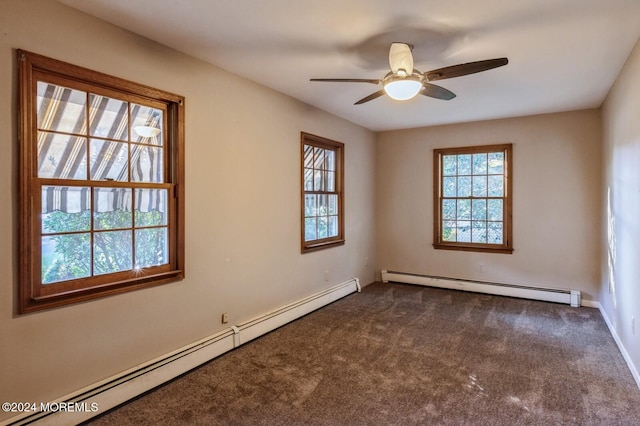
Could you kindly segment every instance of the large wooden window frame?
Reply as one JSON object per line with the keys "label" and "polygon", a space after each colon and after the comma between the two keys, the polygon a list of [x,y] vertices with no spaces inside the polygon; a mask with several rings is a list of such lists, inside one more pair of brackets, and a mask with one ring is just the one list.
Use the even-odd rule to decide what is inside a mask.
{"label": "large wooden window frame", "polygon": [[[513,193],[513,167],[512,144],[498,144],[493,145],[451,148],[434,150],[434,241],[433,245],[435,249],[457,250],[502,253],[513,253],[512,201]],[[493,225],[502,227],[502,241],[498,243],[491,243],[489,238],[485,237],[486,242],[474,241],[451,241],[452,238],[444,235],[445,225],[451,214],[450,208],[445,210],[445,201],[450,206],[456,204],[455,218],[449,222],[464,223],[469,222],[471,227],[469,232],[473,232],[472,224],[475,219],[472,211],[468,214],[472,217],[459,219],[458,203],[464,203],[472,206],[475,201],[480,206],[484,206],[486,218],[477,220],[480,236],[482,231],[482,221],[487,228]],[[468,171],[460,172],[456,169],[456,173],[445,176],[443,161],[445,156],[464,156],[478,154],[477,158],[499,152],[503,155],[504,161],[501,172],[484,172]],[[483,183],[486,195],[475,194],[476,189],[472,187],[470,193],[450,195],[446,193],[444,186],[445,178],[465,179],[469,182],[473,182],[477,175],[480,179],[495,179],[499,183],[502,178],[504,193],[491,195],[488,188],[491,184]],[[502,217],[490,217],[484,199],[487,203],[496,202],[502,204]],[[460,190],[457,182],[455,192]],[[482,192],[482,186],[480,186],[478,192]]]}
{"label": "large wooden window frame", "polygon": [[[301,132],[301,249],[303,253],[345,244],[344,223],[344,143]],[[337,227],[337,232],[329,232],[332,236],[317,238],[308,238],[306,231],[309,222],[331,221],[332,225]],[[310,147],[320,153],[329,152],[334,160],[334,164],[321,160],[310,163],[305,161],[305,147]],[[320,205],[321,200],[334,199],[338,205],[332,204]],[[315,207],[308,204],[307,198],[316,199],[318,203]]]}
{"label": "large wooden window frame", "polygon": [[[19,139],[20,169],[20,242],[19,314],[60,306],[177,280],[184,278],[184,97],[18,49],[19,77],[19,101],[20,135]],[[123,101],[127,105],[134,104],[162,111],[162,133],[159,139],[157,152],[162,152],[163,167],[158,180],[119,181],[114,179],[92,180],[92,172],[87,172],[85,179],[39,177],[39,161],[37,94],[38,83],[80,91],[92,95]],[[95,249],[91,248],[91,268],[88,276],[44,284],[42,263],[43,243],[43,189],[54,187],[82,189],[92,197],[86,204],[94,210],[94,195],[105,188],[130,194],[136,191],[166,195],[165,223],[158,227],[165,236],[166,250],[163,259],[144,267],[135,266],[133,260],[131,270],[120,269],[112,273],[94,273],[95,264],[93,258]],[[83,133],[58,133],[63,138],[95,138],[86,125]],[[132,219],[131,225],[124,232],[132,232],[132,250],[137,250],[135,244],[136,232],[144,229]],[[89,234],[92,248],[100,229],[96,227],[92,217]],[[86,158],[81,160],[89,164],[90,149],[84,147]],[[135,211],[131,210],[130,216],[135,218]],[[134,166],[128,165],[129,175]],[[127,123],[132,127],[130,114]]]}

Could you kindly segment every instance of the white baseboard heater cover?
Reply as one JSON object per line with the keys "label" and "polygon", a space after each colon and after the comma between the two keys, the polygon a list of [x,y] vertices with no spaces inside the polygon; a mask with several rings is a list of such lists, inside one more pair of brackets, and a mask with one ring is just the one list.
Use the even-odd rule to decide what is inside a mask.
{"label": "white baseboard heater cover", "polygon": [[[361,287],[358,278],[354,278],[310,296],[244,322],[234,325],[220,332],[114,376],[49,403],[50,411],[39,411],[28,413],[0,422],[0,426],[12,426],[33,424],[42,425],[59,425],[78,424],[119,405],[239,346],[354,292],[361,292]],[[97,403],[98,411],[91,411],[92,403]]]}
{"label": "white baseboard heater cover", "polygon": [[471,280],[418,274],[401,272],[382,270],[382,281],[386,283],[391,282],[396,282],[441,288],[474,292],[552,302],[568,304],[573,307],[577,307],[581,306],[581,293],[577,290],[570,290],[535,287]]}
{"label": "white baseboard heater cover", "polygon": [[236,334],[236,346],[243,344],[266,333],[322,307],[330,303],[356,291],[360,293],[361,287],[358,279],[355,278],[338,285],[265,314],[235,325]]}

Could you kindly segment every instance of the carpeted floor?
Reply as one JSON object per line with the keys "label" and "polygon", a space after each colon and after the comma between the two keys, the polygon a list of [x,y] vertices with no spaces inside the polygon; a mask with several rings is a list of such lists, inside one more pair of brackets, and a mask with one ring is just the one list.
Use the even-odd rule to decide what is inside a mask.
{"label": "carpeted floor", "polygon": [[364,288],[362,293],[351,295],[205,364],[196,370],[94,420],[91,425],[159,425],[182,424],[221,425],[640,425],[640,393],[598,310],[587,308],[398,284],[375,283]]}

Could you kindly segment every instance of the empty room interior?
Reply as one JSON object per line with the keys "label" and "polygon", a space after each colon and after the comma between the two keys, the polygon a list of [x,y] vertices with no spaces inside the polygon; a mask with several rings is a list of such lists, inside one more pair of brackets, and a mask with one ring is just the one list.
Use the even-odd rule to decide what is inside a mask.
{"label": "empty room interior", "polygon": [[[640,419],[640,249],[640,4],[637,0],[436,1],[330,0],[324,1],[0,0],[0,264],[5,272],[0,291],[0,424],[70,424],[106,420],[133,399],[136,404],[189,378],[188,372],[256,364],[313,379],[290,401],[256,397],[232,414],[231,402],[219,402],[216,422],[197,412],[174,414],[176,424],[541,424],[542,419],[559,424],[619,424]],[[554,388],[540,378],[540,398],[527,385],[491,382],[506,370],[497,360],[529,344],[560,371],[595,371]],[[383,361],[385,350],[398,350],[421,381],[403,369],[387,379],[425,402],[420,409],[397,412],[402,403],[384,390],[385,380],[361,378]],[[332,364],[310,364],[308,372],[264,358],[289,344],[320,354],[333,352]],[[461,353],[465,337],[483,336],[488,326],[495,341],[481,360]],[[454,361],[462,379],[457,400],[455,384],[437,387],[456,375],[425,367],[428,362]],[[357,383],[341,402],[323,390]],[[217,377],[217,369],[208,380],[257,380],[258,375]],[[459,400],[482,414],[455,414]],[[554,342],[553,350],[532,341],[545,335]],[[598,394],[606,382],[621,395]],[[400,85],[416,88],[411,94],[393,92]],[[481,398],[509,407],[489,409]],[[588,354],[608,346],[611,355]],[[336,409],[316,407],[335,400]],[[502,337],[496,317],[506,321]],[[350,340],[343,333],[367,332]],[[349,356],[338,352],[353,342]],[[439,319],[422,322],[427,313]]]}

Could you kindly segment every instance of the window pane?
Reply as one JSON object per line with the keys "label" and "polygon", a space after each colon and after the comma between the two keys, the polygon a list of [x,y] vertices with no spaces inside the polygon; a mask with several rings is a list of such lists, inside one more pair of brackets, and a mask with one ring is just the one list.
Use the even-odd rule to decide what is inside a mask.
{"label": "window pane", "polygon": [[45,132],[38,132],[38,177],[43,178],[53,178],[83,180],[87,179],[86,147],[87,143],[86,138],[72,136]]}
{"label": "window pane", "polygon": [[487,199],[472,199],[472,220],[487,220]]}
{"label": "window pane", "polygon": [[471,175],[472,166],[471,159],[471,155],[467,154],[463,154],[465,155],[458,155],[458,175]]}
{"label": "window pane", "polygon": [[444,221],[443,224],[442,233],[442,237],[443,241],[454,242],[456,241],[456,222],[454,221]]}
{"label": "window pane", "polygon": [[313,191],[313,171],[314,170],[305,168],[304,171],[304,190],[307,191]]}
{"label": "window pane", "polygon": [[315,217],[313,218],[306,218],[305,221],[305,241],[309,241],[317,239],[316,238],[316,219]]}
{"label": "window pane", "polygon": [[329,215],[337,215],[338,213],[338,195],[329,195],[328,197],[328,201],[329,205],[328,212]]}
{"label": "window pane", "polygon": [[473,154],[473,175],[487,174],[487,153],[482,153],[480,154]]}
{"label": "window pane", "polygon": [[457,242],[471,242],[471,221],[457,221]]}
{"label": "window pane", "polygon": [[472,221],[472,242],[477,243],[487,243],[487,222],[481,221]]}
{"label": "window pane", "polygon": [[90,189],[86,187],[42,186],[42,215],[41,217],[43,234],[68,232],[89,231],[91,223],[90,200]]}
{"label": "window pane", "polygon": [[132,145],[131,162],[131,179],[135,182],[151,182],[160,183],[164,182],[164,157],[164,149],[152,146],[138,145]]}
{"label": "window pane", "polygon": [[304,145],[304,167],[307,168],[313,168],[313,157],[314,149],[312,146],[308,145]]}
{"label": "window pane", "polygon": [[305,216],[307,217],[311,216],[315,216],[317,215],[316,208],[316,198],[317,196],[313,194],[305,194]]}
{"label": "window pane", "polygon": [[131,104],[132,136],[131,141],[156,145],[163,145],[163,111],[161,110],[146,106],[135,104]]}
{"label": "window pane", "polygon": [[328,237],[328,218],[325,216],[321,216],[317,218],[317,238],[319,239],[323,239]]}
{"label": "window pane", "polygon": [[167,210],[167,204],[168,190],[164,189],[134,189],[135,199],[135,227],[156,226],[167,225],[168,221]]}
{"label": "window pane", "polygon": [[314,168],[320,170],[325,169],[325,156],[324,154],[325,150],[321,148],[315,147],[314,150]]}
{"label": "window pane", "polygon": [[326,166],[327,170],[334,171],[335,171],[335,152],[331,150],[327,150],[325,151],[326,161]]}
{"label": "window pane", "polygon": [[500,152],[494,153],[488,153],[488,167],[489,165],[488,172],[490,174],[504,174],[504,153]]}
{"label": "window pane", "polygon": [[488,195],[491,197],[502,197],[504,194],[503,188],[503,184],[504,180],[502,175],[497,175],[493,176],[488,176]]}
{"label": "window pane", "polygon": [[90,135],[97,137],[120,140],[128,140],[128,102],[94,94],[90,94],[89,98],[90,104],[90,121],[91,119]]}
{"label": "window pane", "polygon": [[447,155],[443,156],[443,175],[448,176],[452,176],[457,174],[457,156],[453,155]]}
{"label": "window pane", "polygon": [[98,230],[119,229],[132,227],[131,197],[132,193],[131,189],[127,188],[94,188],[94,228]]}
{"label": "window pane", "polygon": [[135,231],[135,245],[136,249],[135,260],[135,268],[140,268],[161,265],[168,263],[168,239],[167,228],[160,228],[140,229]]}
{"label": "window pane", "polygon": [[455,220],[456,218],[456,200],[446,199],[442,201],[442,218],[446,220]]}
{"label": "window pane", "polygon": [[456,177],[444,177],[443,180],[443,196],[446,197],[455,197],[457,194],[457,185],[456,181],[457,181]]}
{"label": "window pane", "polygon": [[67,88],[44,82],[38,81],[37,86],[37,115],[38,129],[69,133],[85,133],[86,125],[86,92]]}
{"label": "window pane", "polygon": [[458,199],[457,202],[457,212],[456,216],[457,220],[471,220],[471,200],[467,199]]}
{"label": "window pane", "polygon": [[323,172],[320,170],[314,170],[314,190],[317,191],[324,191],[324,179]]}
{"label": "window pane", "polygon": [[323,184],[322,182],[323,187],[323,191],[328,191],[328,186],[327,188],[328,182],[328,172],[326,171],[322,171],[322,176]]}
{"label": "window pane", "polygon": [[488,222],[487,242],[490,244],[503,244],[503,226],[502,222]]}
{"label": "window pane", "polygon": [[503,201],[499,199],[488,199],[488,220],[493,221],[503,221]]}
{"label": "window pane", "polygon": [[338,235],[338,217],[336,216],[329,216],[328,219],[328,234],[327,232],[328,237],[334,237]]}
{"label": "window pane", "polygon": [[471,178],[470,176],[466,176],[464,177],[458,177],[458,191],[457,196],[460,197],[467,197],[471,196]]}
{"label": "window pane", "polygon": [[91,179],[96,180],[128,181],[128,143],[112,142],[93,138],[90,142],[90,157]]}
{"label": "window pane", "polygon": [[98,275],[117,272],[132,269],[132,230],[126,230],[124,231],[118,231],[100,232],[94,234],[94,275]]}
{"label": "window pane", "polygon": [[329,172],[326,172],[327,178],[327,182],[326,191],[333,192],[335,191],[335,172],[331,171],[327,171]]}
{"label": "window pane", "polygon": [[318,195],[318,208],[317,215],[327,215],[328,213],[328,200],[327,195]]}
{"label": "window pane", "polygon": [[473,181],[473,197],[487,197],[487,176],[473,176],[472,183]]}
{"label": "window pane", "polygon": [[81,234],[68,234],[42,237],[42,261],[41,263],[42,283],[46,284],[80,278],[88,277],[91,273],[91,264],[90,233],[83,233]]}

